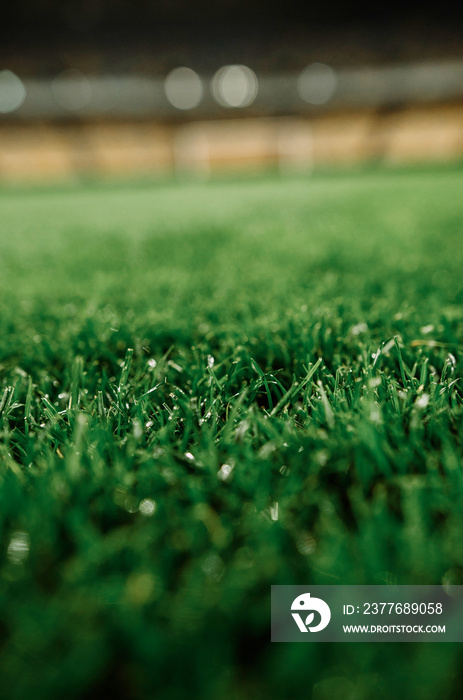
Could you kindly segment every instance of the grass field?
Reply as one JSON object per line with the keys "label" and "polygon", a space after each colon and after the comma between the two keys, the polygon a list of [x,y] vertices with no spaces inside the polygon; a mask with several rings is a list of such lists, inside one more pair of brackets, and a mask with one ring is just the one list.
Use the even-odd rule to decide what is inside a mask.
{"label": "grass field", "polygon": [[4,189],[0,191],[0,676],[3,700],[111,697],[115,700],[180,698],[358,700],[460,698],[463,685],[461,648],[451,644],[269,644],[271,583],[463,583],[463,476],[461,468],[461,398],[462,298],[463,168],[407,171],[378,170],[299,177],[121,185],[90,184],[52,189]]}

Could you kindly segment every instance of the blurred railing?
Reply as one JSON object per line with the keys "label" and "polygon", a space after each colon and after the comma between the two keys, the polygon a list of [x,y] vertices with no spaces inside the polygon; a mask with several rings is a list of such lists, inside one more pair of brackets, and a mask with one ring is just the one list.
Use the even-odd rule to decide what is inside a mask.
{"label": "blurred railing", "polygon": [[314,63],[299,73],[285,73],[270,75],[257,75],[251,68],[241,65],[224,66],[211,76],[200,75],[187,66],[175,69],[164,78],[153,78],[135,75],[111,76],[86,76],[76,70],[68,70],[52,79],[23,79],[6,69],[0,71],[0,118],[28,120],[40,119],[101,118],[155,118],[163,120],[181,117],[191,120],[214,118],[235,114],[269,116],[295,114],[302,115],[348,108],[377,107],[407,104],[448,102],[463,98],[463,62],[419,63],[408,65],[350,70],[333,68],[325,64]]}

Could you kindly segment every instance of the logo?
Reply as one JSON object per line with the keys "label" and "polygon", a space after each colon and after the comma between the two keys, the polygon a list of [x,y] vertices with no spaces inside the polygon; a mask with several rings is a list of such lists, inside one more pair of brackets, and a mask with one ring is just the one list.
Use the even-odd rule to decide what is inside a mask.
{"label": "logo", "polygon": [[[313,632],[317,632],[322,630],[329,624],[331,617],[331,612],[329,607],[326,602],[319,598],[311,597],[310,593],[304,593],[296,598],[291,605],[292,615],[300,631],[304,633],[308,631]],[[313,611],[317,612],[320,616],[320,621],[316,626],[311,626],[315,616]],[[299,612],[308,613],[304,622]]]}

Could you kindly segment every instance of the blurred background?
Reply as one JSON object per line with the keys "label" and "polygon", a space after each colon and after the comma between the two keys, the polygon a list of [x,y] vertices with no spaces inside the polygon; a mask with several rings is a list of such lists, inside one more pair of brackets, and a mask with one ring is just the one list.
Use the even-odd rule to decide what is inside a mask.
{"label": "blurred background", "polygon": [[116,177],[184,173],[207,175],[211,172],[277,168],[284,172],[371,162],[400,163],[455,160],[463,157],[463,63],[462,24],[456,3],[405,2],[396,8],[390,3],[357,2],[349,4],[334,0],[315,3],[231,0],[131,0],[20,0],[3,8],[0,49],[0,182],[74,179],[92,175]]}

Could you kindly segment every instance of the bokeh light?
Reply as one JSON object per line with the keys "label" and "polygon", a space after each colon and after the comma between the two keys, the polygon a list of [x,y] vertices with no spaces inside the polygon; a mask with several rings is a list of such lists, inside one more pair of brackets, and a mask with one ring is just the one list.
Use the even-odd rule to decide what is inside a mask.
{"label": "bokeh light", "polygon": [[59,104],[63,108],[70,111],[79,111],[88,105],[92,96],[92,90],[90,82],[83,73],[76,69],[69,69],[59,74],[52,82],[51,87],[54,98]]}
{"label": "bokeh light", "polygon": [[30,544],[30,537],[28,533],[23,531],[17,531],[12,534],[7,551],[7,556],[10,562],[14,564],[22,564],[27,558],[29,554]]}
{"label": "bokeh light", "polygon": [[320,105],[324,104],[332,98],[337,88],[337,75],[333,68],[323,63],[313,63],[302,71],[298,79],[297,86],[298,92],[301,98],[309,104]]}
{"label": "bokeh light", "polygon": [[201,79],[195,71],[187,67],[179,67],[171,71],[165,79],[164,88],[166,96],[171,105],[180,110],[189,110],[198,106],[201,101],[203,94],[203,88]]}
{"label": "bokeh light", "polygon": [[0,71],[0,113],[6,113],[13,112],[21,106],[26,96],[26,90],[20,78],[11,71],[7,69]]}
{"label": "bokeh light", "polygon": [[246,107],[252,104],[257,96],[258,88],[258,81],[255,73],[249,67],[242,65],[229,65],[223,67],[217,71],[212,80],[211,86],[213,95],[217,102],[224,107],[233,108],[241,108]]}

